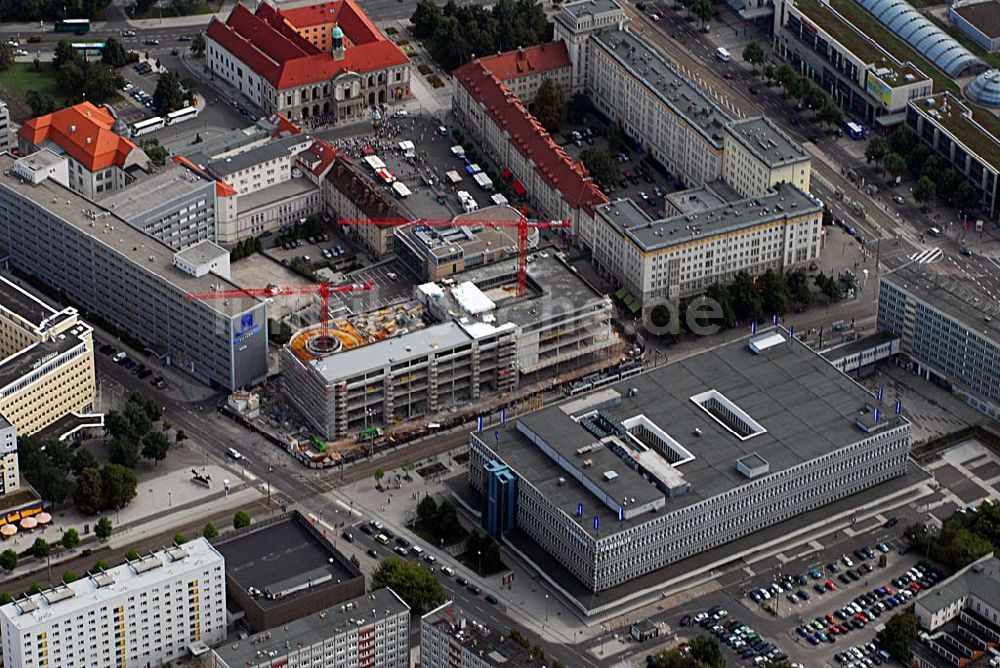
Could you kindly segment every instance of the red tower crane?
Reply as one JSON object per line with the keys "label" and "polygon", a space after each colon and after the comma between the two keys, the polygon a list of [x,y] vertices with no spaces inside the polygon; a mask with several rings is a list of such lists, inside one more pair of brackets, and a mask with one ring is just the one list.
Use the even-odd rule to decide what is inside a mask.
{"label": "red tower crane", "polygon": [[340,225],[370,225],[382,227],[398,227],[410,225],[438,227],[461,227],[480,224],[485,226],[496,227],[516,228],[518,236],[517,297],[522,297],[526,294],[527,277],[528,234],[530,229],[555,229],[571,227],[571,220],[529,220],[523,207],[520,216],[517,220],[481,219],[462,218],[458,221],[451,219],[419,219],[415,220],[399,219],[340,219]]}
{"label": "red tower crane", "polygon": [[277,286],[271,285],[264,288],[245,288],[215,291],[190,293],[186,295],[186,300],[211,300],[252,297],[272,297],[307,294],[318,294],[321,298],[321,308],[322,336],[328,336],[329,298],[331,294],[368,291],[374,287],[374,283],[360,283],[340,285],[335,285],[328,283],[320,284],[312,284]]}

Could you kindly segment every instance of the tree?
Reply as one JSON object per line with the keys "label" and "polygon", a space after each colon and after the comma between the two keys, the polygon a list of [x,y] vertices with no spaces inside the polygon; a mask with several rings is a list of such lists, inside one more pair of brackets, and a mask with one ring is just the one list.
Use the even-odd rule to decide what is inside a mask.
{"label": "tree", "polygon": [[127,561],[133,561],[139,559],[141,555],[138,551],[134,550],[127,550],[124,556]]}
{"label": "tree", "polygon": [[95,534],[99,540],[106,540],[111,536],[113,529],[113,525],[110,519],[106,516],[102,516],[97,523],[95,527]]}
{"label": "tree", "polygon": [[811,87],[809,80],[801,76],[797,75],[788,83],[788,91],[791,96],[797,99],[803,99],[808,93]]}
{"label": "tree", "polygon": [[205,525],[202,533],[203,537],[209,540],[213,540],[219,536],[219,531],[215,524],[210,522]]}
{"label": "tree", "polygon": [[745,47],[742,54],[743,60],[751,64],[753,72],[756,73],[756,66],[764,63],[765,59],[765,54],[761,45],[755,41],[750,41]]}
{"label": "tree", "polygon": [[129,56],[127,51],[121,41],[114,37],[110,37],[105,41],[105,45],[101,52],[101,62],[113,68],[118,68],[126,66],[129,61]]}
{"label": "tree", "polygon": [[678,649],[673,649],[661,653],[654,656],[653,660],[647,664],[647,668],[699,668],[698,663],[691,655],[682,654]]}
{"label": "tree", "polygon": [[138,480],[133,470],[123,466],[114,464],[108,464],[101,469],[101,486],[103,503],[101,507],[105,510],[124,508],[134,499],[137,493]]}
{"label": "tree", "polygon": [[819,111],[818,117],[820,121],[831,127],[838,127],[843,121],[843,115],[839,108],[831,100],[826,99],[823,103]]}
{"label": "tree", "polygon": [[913,196],[915,201],[925,206],[933,200],[936,196],[936,184],[927,176],[921,176],[914,185],[913,192]]}
{"label": "tree", "polygon": [[2,592],[0,595],[0,605],[5,605],[13,602],[13,596],[8,592]]}
{"label": "tree", "polygon": [[79,476],[85,469],[92,468],[100,468],[95,456],[88,450],[81,447],[74,453],[72,462],[70,468],[74,475]]}
{"label": "tree", "polygon": [[787,312],[790,299],[787,282],[783,274],[768,269],[759,279],[757,283],[758,292],[761,296],[761,303],[764,313],[773,315],[775,314],[782,315]]}
{"label": "tree", "polygon": [[58,108],[55,99],[50,95],[41,93],[35,90],[31,90],[27,92],[26,101],[30,108],[33,115],[38,116],[45,115],[53,112]]}
{"label": "tree", "polygon": [[181,108],[184,106],[185,99],[179,76],[172,72],[168,71],[160,75],[156,88],[153,95],[153,102],[157,112],[162,115]]}
{"label": "tree", "polygon": [[352,554],[350,558],[350,561],[352,565],[356,568],[360,568],[360,561],[358,558],[356,554]]}
{"label": "tree", "polygon": [[169,151],[159,143],[157,139],[150,138],[140,141],[140,147],[155,165],[160,166],[164,166],[169,155]]}
{"label": "tree", "polygon": [[803,103],[810,109],[819,112],[823,106],[829,103],[829,99],[821,89],[809,84],[802,97]]}
{"label": "tree", "polygon": [[837,300],[840,296],[840,291],[838,283],[836,279],[821,272],[814,277],[814,283],[827,298],[829,304]]}
{"label": "tree", "polygon": [[79,510],[86,515],[94,514],[104,509],[104,500],[100,469],[92,466],[83,470],[76,478],[76,486],[74,492],[74,502]]}
{"label": "tree", "polygon": [[183,441],[187,439],[186,431],[179,429],[175,432],[174,440],[176,445],[180,445]]}
{"label": "tree", "polygon": [[192,35],[192,39],[190,45],[190,51],[197,57],[203,56],[206,49],[206,44],[204,36],[201,32],[199,32]]}
{"label": "tree", "polygon": [[164,433],[157,431],[151,431],[143,438],[142,456],[147,459],[154,460],[157,464],[166,458],[170,445],[169,441]]}
{"label": "tree", "polygon": [[707,288],[705,294],[706,298],[714,301],[720,306],[722,313],[722,325],[727,328],[732,328],[736,321],[736,315],[733,307],[729,289],[725,286],[718,283],[714,283]]}
{"label": "tree", "polygon": [[909,654],[911,645],[917,638],[919,634],[919,627],[917,619],[911,610],[897,614],[891,617],[877,636],[879,640],[884,646],[887,652],[900,662],[907,664],[910,658]]}
{"label": "tree", "polygon": [[786,93],[790,93],[790,88],[792,83],[798,76],[794,70],[787,64],[783,64],[774,71],[774,80],[785,89]]}
{"label": "tree", "polygon": [[381,480],[385,474],[384,470],[380,467],[375,470],[374,474],[374,478],[376,482],[376,487],[381,489]]}
{"label": "tree", "polygon": [[6,572],[12,572],[17,566],[19,558],[18,559],[18,554],[15,550],[7,549],[0,553],[0,565]]}
{"label": "tree", "polygon": [[954,194],[952,198],[952,203],[960,212],[967,213],[975,210],[979,207],[980,197],[978,192],[967,180],[962,180],[957,186]]}
{"label": "tree", "polygon": [[711,0],[693,0],[690,7],[691,13],[698,18],[701,24],[704,26],[714,13],[714,8]]}
{"label": "tree", "polygon": [[791,299],[795,302],[805,307],[811,304],[812,300],[812,293],[810,289],[808,276],[804,270],[797,270],[787,274],[786,279]]}
{"label": "tree", "polygon": [[752,276],[747,272],[743,271],[736,274],[734,281],[729,289],[734,312],[740,321],[748,322],[753,319],[759,319],[763,314],[763,306],[760,296],[755,287]]}
{"label": "tree", "polygon": [[767,64],[763,69],[763,75],[765,78],[768,85],[774,80],[776,72],[776,68],[771,64]]}
{"label": "tree", "polygon": [[138,443],[130,437],[114,437],[108,445],[108,458],[110,463],[133,469],[138,465],[139,459],[139,450]]}
{"label": "tree", "polygon": [[67,584],[76,581],[78,578],[77,574],[72,570],[68,570],[63,573],[62,582]]}
{"label": "tree", "polygon": [[381,561],[372,572],[371,581],[372,590],[388,587],[392,588],[415,612],[424,612],[434,608],[444,602],[444,592],[439,579],[428,570],[413,562],[406,562],[394,555]]}
{"label": "tree", "polygon": [[251,516],[245,510],[241,510],[234,513],[233,525],[234,529],[240,529],[249,526],[251,523]]}
{"label": "tree", "polygon": [[906,161],[900,153],[890,152],[885,156],[883,164],[885,171],[889,173],[893,178],[900,176],[906,169]]}
{"label": "tree", "polygon": [[874,162],[876,166],[881,166],[882,162],[888,153],[888,145],[884,138],[880,136],[874,136],[869,141],[865,151],[866,161],[870,164]]}
{"label": "tree", "polygon": [[438,511],[438,506],[434,498],[429,495],[425,495],[418,504],[417,509],[417,520],[421,525],[425,525],[436,518]]}
{"label": "tree", "polygon": [[174,545],[182,545],[188,541],[187,537],[181,533],[176,533],[173,537],[173,541]]}
{"label": "tree", "polygon": [[581,160],[588,171],[593,177],[601,188],[606,191],[618,181],[620,176],[618,165],[608,152],[600,148],[587,148],[580,156]]}
{"label": "tree", "polygon": [[900,124],[893,132],[890,136],[888,142],[890,152],[897,153],[906,158],[916,145],[917,138],[911,129],[906,124]]}
{"label": "tree", "polygon": [[110,566],[107,561],[99,558],[89,572],[94,573],[109,570]]}
{"label": "tree", "polygon": [[31,555],[40,560],[48,558],[51,552],[51,545],[43,538],[40,537],[35,540],[30,549]]}
{"label": "tree", "polygon": [[69,41],[65,40],[59,40],[54,50],[53,63],[53,67],[57,70],[61,70],[69,64],[82,60],[82,56],[74,49]]}
{"label": "tree", "polygon": [[549,78],[545,78],[539,86],[533,105],[534,114],[543,127],[551,133],[557,133],[566,117],[566,103],[565,94],[560,84]]}
{"label": "tree", "polygon": [[726,662],[722,654],[721,648],[718,640],[711,636],[700,635],[693,638],[690,645],[690,655],[700,664],[710,668],[725,668]]}
{"label": "tree", "polygon": [[926,162],[932,155],[931,149],[926,144],[919,144],[912,149],[905,159],[909,169],[916,177],[923,173],[924,166]]}
{"label": "tree", "polygon": [[419,39],[425,39],[431,37],[434,33],[437,26],[444,17],[439,6],[431,0],[421,0],[418,4],[410,20],[413,27],[413,35]]}
{"label": "tree", "polygon": [[11,67],[15,61],[14,53],[12,47],[5,42],[0,43],[0,70],[5,70]]}
{"label": "tree", "polygon": [[80,545],[81,539],[78,532],[75,528],[68,528],[64,532],[60,541],[63,548],[67,550],[71,550],[74,549]]}

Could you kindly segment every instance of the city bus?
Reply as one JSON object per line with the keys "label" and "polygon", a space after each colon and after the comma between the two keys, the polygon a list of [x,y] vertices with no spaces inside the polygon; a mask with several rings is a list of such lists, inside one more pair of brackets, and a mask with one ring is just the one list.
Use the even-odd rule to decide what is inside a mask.
{"label": "city bus", "polygon": [[80,34],[84,34],[90,31],[90,19],[65,19],[55,22],[54,32],[63,32]]}
{"label": "city bus", "polygon": [[163,128],[166,124],[164,118],[160,117],[152,117],[135,123],[130,127],[130,136],[136,137],[157,131]]}
{"label": "city bus", "polygon": [[86,55],[99,56],[101,55],[105,46],[105,42],[74,42],[70,44],[73,49]]}
{"label": "city bus", "polygon": [[172,125],[196,118],[199,112],[197,108],[189,106],[179,110],[171,112],[166,115],[166,125]]}

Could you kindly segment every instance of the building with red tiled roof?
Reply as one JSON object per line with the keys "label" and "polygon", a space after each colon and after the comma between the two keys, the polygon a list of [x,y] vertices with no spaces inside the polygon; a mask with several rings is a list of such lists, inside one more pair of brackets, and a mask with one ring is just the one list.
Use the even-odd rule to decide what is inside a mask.
{"label": "building with red tiled roof", "polygon": [[322,116],[343,120],[366,117],[377,106],[410,98],[410,75],[409,60],[399,47],[383,35],[353,0],[336,1],[285,10],[263,3],[253,12],[238,3],[225,22],[213,18],[206,33],[206,56],[209,69],[229,83],[267,113],[279,112],[292,120]]}
{"label": "building with red tiled roof", "polygon": [[[595,207],[609,201],[582,164],[574,160],[556,143],[528,109],[523,101],[486,64],[492,62],[495,69],[514,75],[506,81],[517,81],[518,63],[527,61],[529,52],[534,54],[536,69],[542,62],[559,63],[558,56],[540,58],[542,50],[535,48],[472,61],[454,71],[456,83],[453,90],[453,111],[487,153],[512,179],[514,192],[525,196],[535,208],[554,219],[571,219],[573,237],[587,241],[591,235]],[[564,72],[566,68],[559,65],[548,68],[553,72]],[[555,45],[549,45],[557,55]]]}
{"label": "building with red tiled roof", "polygon": [[23,156],[47,147],[58,155],[64,156],[69,160],[70,174],[69,185],[71,189],[91,199],[122,188],[133,180],[128,172],[132,169],[148,169],[150,162],[145,153],[130,140],[115,133],[113,129],[116,120],[106,108],[85,102],[56,112],[30,119],[18,131],[18,146]]}
{"label": "building with red tiled roof", "polygon": [[538,89],[544,79],[551,79],[560,85],[564,91],[569,91],[572,83],[572,65],[565,42],[557,41],[506,52],[478,59],[481,65],[501,81],[526,104],[532,104]]}

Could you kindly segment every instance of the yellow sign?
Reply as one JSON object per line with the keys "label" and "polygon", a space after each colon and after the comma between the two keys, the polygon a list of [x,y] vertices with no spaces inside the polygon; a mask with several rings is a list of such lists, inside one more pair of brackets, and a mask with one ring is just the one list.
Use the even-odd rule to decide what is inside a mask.
{"label": "yellow sign", "polygon": [[869,71],[866,74],[866,89],[869,94],[880,100],[885,108],[889,109],[891,94],[891,88],[885,83],[876,77],[873,72]]}

